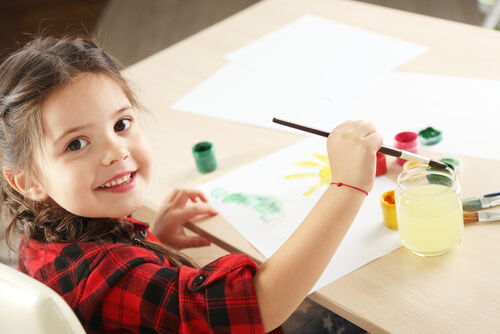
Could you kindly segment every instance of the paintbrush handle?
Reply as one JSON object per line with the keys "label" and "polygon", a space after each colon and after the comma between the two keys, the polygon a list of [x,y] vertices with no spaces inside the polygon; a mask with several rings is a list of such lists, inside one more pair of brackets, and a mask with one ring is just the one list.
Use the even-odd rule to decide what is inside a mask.
{"label": "paintbrush handle", "polygon": [[[328,137],[330,133],[328,132],[312,128],[294,123],[275,118],[273,118],[272,122],[282,125],[297,129],[303,131],[318,135],[325,137]],[[378,152],[383,154],[392,156],[396,157],[400,157],[402,154],[402,150],[397,149],[389,147],[382,145]]]}
{"label": "paintbrush handle", "polygon": [[478,221],[485,222],[497,221],[500,220],[500,212],[492,212],[480,211],[482,212],[478,212]]}
{"label": "paintbrush handle", "polygon": [[328,137],[330,133],[316,129],[293,123],[282,120],[281,119],[273,118],[272,122],[300,130],[325,137]]}
{"label": "paintbrush handle", "polygon": [[[442,169],[446,169],[447,165],[439,161],[431,160],[425,157],[414,154],[410,152],[382,145],[378,152],[380,153],[398,158],[419,162],[424,164],[428,164],[432,167],[434,167]],[[329,133],[327,132],[312,128],[279,119],[273,118],[272,122],[307,132],[325,137],[329,137]]]}
{"label": "paintbrush handle", "polygon": [[389,147],[382,145],[378,152],[383,154],[399,158],[400,157],[402,156],[403,152],[402,150]]}
{"label": "paintbrush handle", "polygon": [[495,196],[497,197],[484,197],[480,198],[480,200],[482,208],[487,208],[495,206],[500,205],[500,196]]}

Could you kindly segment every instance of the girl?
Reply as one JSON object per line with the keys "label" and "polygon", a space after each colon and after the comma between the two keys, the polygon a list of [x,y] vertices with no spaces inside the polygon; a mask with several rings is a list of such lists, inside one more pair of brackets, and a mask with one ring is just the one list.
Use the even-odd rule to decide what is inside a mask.
{"label": "girl", "polygon": [[176,333],[226,332],[249,333],[267,332],[279,327],[307,295],[329,262],[354,219],[366,195],[374,185],[376,153],[383,141],[372,124],[359,121],[342,123],[329,136],[327,144],[334,186],[330,186],[294,234],[275,254],[259,267],[246,256],[234,254],[223,257],[200,269],[175,248],[207,244],[204,238],[186,239],[182,232],[183,223],[195,217],[218,214],[207,204],[204,195],[196,190],[180,189],[166,199],[154,223],[154,234],[149,231],[148,225],[128,217],[142,206],[145,189],[151,176],[151,149],[137,121],[140,107],[115,62],[92,41],[82,37],[38,37],[0,64],[0,116],[1,210],[2,218],[8,222],[6,237],[11,246],[16,232],[22,235],[19,253],[19,270],[41,281],[59,293],[73,309],[88,332],[153,332]]}

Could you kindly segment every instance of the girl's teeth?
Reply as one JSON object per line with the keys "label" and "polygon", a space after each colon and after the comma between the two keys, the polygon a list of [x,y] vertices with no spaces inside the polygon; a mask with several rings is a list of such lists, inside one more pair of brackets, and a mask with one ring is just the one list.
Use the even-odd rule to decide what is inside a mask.
{"label": "girl's teeth", "polygon": [[101,187],[108,188],[114,186],[123,184],[129,182],[131,178],[131,174],[125,176],[112,181],[105,184]]}

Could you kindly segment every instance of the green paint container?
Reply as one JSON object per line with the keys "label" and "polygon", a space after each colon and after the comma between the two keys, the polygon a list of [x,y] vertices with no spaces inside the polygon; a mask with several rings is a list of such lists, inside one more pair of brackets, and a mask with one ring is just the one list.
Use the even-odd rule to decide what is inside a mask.
{"label": "green paint container", "polygon": [[192,150],[198,171],[201,173],[208,173],[214,171],[217,167],[212,143],[208,142],[200,142],[193,146]]}
{"label": "green paint container", "polygon": [[432,127],[428,127],[418,132],[420,140],[420,142],[424,145],[433,145],[438,143],[442,140],[443,136],[442,131],[439,130]]}

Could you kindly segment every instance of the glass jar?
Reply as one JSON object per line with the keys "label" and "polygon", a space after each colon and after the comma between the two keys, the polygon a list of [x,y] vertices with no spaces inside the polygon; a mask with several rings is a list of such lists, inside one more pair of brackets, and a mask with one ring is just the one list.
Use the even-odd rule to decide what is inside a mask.
{"label": "glass jar", "polygon": [[396,209],[400,239],[403,245],[414,253],[421,256],[438,256],[447,252],[461,241],[464,228],[462,202],[460,192],[460,186],[455,173],[452,169],[441,170],[432,168],[426,165],[418,165],[404,171],[398,176],[396,194]]}

